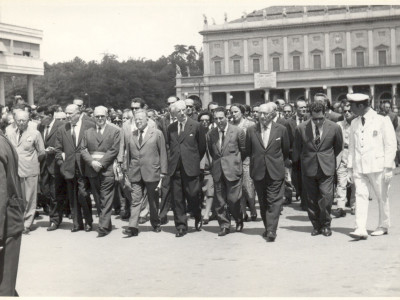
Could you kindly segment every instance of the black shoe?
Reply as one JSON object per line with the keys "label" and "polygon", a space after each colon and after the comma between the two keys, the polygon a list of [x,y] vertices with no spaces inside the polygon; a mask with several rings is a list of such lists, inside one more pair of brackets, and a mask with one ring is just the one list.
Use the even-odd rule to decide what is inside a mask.
{"label": "black shoe", "polygon": [[85,229],[84,228],[83,226],[78,226],[80,227],[73,227],[71,230],[71,232],[77,232]]}
{"label": "black shoe", "polygon": [[85,231],[88,232],[92,231],[92,225],[90,224],[86,224],[85,227]]}
{"label": "black shoe", "polygon": [[248,213],[244,214],[243,219],[244,222],[248,222],[249,220],[249,216],[246,214]]}
{"label": "black shoe", "polygon": [[105,236],[109,234],[103,231],[99,231],[101,232],[98,232],[97,238],[105,237]]}
{"label": "black shoe", "polygon": [[332,232],[330,228],[329,227],[325,227],[322,229],[322,233],[324,236],[328,236],[327,237],[332,235]]}
{"label": "black shoe", "polygon": [[331,213],[333,216],[337,218],[344,217],[346,216],[346,212],[341,208],[339,208],[337,209],[332,211]]}
{"label": "black shoe", "polygon": [[217,215],[216,214],[212,214],[209,218],[209,221],[218,220]]}
{"label": "black shoe", "polygon": [[207,225],[209,223],[209,219],[203,219],[203,225]]}
{"label": "black shoe", "polygon": [[292,203],[291,199],[287,198],[286,198],[283,204],[284,205],[290,205]]}
{"label": "black shoe", "polygon": [[195,221],[195,225],[196,231],[201,231],[201,230],[203,223],[203,219],[201,215],[200,217],[196,217]]}
{"label": "black shoe", "polygon": [[321,234],[321,229],[313,229],[313,231],[311,233],[312,236],[316,236],[320,234]]}
{"label": "black shoe", "polygon": [[236,232],[241,232],[243,229],[243,221],[240,221],[236,223]]}
{"label": "black shoe", "polygon": [[35,211],[34,218],[35,219],[37,219],[40,215],[41,214],[37,211]]}
{"label": "black shoe", "polygon": [[153,230],[153,231],[157,233],[161,232],[161,227],[159,226],[155,226]]}
{"label": "black shoe", "polygon": [[256,221],[257,219],[257,215],[252,215],[251,218],[252,221]]}
{"label": "black shoe", "polygon": [[138,228],[130,227],[129,227],[123,231],[123,234],[127,235],[127,237],[129,237],[138,236],[139,232]]}
{"label": "black shoe", "polygon": [[176,233],[176,237],[184,237],[182,236],[186,235],[186,231],[183,229],[178,229],[178,232]]}
{"label": "black shoe", "polygon": [[228,228],[222,228],[220,232],[219,231],[218,236],[224,236],[230,233],[230,229]]}
{"label": "black shoe", "polygon": [[275,235],[277,234],[271,231],[267,231],[265,235],[266,238],[268,242],[274,242],[275,240],[277,235]]}
{"label": "black shoe", "polygon": [[121,209],[114,209],[114,215],[120,215],[121,211]]}
{"label": "black shoe", "polygon": [[51,223],[49,227],[48,226],[47,231],[53,231],[57,229],[58,227],[55,223]]}
{"label": "black shoe", "polygon": [[160,225],[165,225],[169,222],[167,216],[163,217],[160,219]]}

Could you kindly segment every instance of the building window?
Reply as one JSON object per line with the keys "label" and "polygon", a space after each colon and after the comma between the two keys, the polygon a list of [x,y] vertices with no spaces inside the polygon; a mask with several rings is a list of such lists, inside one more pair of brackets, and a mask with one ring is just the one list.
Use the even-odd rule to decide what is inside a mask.
{"label": "building window", "polygon": [[386,50],[379,50],[378,53],[378,57],[379,65],[386,65],[387,63],[386,54]]}
{"label": "building window", "polygon": [[217,75],[221,75],[222,73],[221,65],[221,61],[215,61],[214,64],[215,70],[215,74]]}
{"label": "building window", "polygon": [[280,62],[279,57],[273,57],[273,71],[275,72],[280,71]]}
{"label": "building window", "polygon": [[260,60],[258,59],[253,59],[253,72],[255,73],[259,73],[260,71]]}
{"label": "building window", "polygon": [[342,68],[343,66],[343,64],[342,53],[336,53],[334,54],[335,62],[335,68]]}
{"label": "building window", "polygon": [[240,74],[240,60],[234,60],[233,63],[234,70],[234,74]]}
{"label": "building window", "polygon": [[313,57],[313,63],[314,69],[321,69],[321,55],[319,54],[314,54]]}
{"label": "building window", "polygon": [[293,56],[293,70],[300,70],[300,56]]}
{"label": "building window", "polygon": [[357,51],[356,54],[356,61],[357,67],[364,67],[365,63],[364,58],[364,52],[362,51]]}

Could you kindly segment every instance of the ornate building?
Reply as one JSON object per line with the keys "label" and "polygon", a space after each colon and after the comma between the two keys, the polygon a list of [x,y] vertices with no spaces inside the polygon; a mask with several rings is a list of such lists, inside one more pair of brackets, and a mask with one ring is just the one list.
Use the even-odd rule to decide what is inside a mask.
{"label": "ornate building", "polygon": [[363,92],[373,94],[375,103],[384,99],[396,100],[400,76],[400,6],[375,5],[371,6],[289,6],[271,7],[243,16],[239,19],[219,25],[210,25],[205,18],[203,31],[199,33],[203,35],[204,73],[202,77],[176,77],[177,96],[181,97],[200,96],[205,107],[210,101],[215,101],[222,105],[237,102],[251,105],[258,101],[269,101],[281,98],[291,103],[299,99],[311,100],[316,92],[325,92],[332,101],[342,100],[348,92]]}
{"label": "ornate building", "polygon": [[40,47],[42,40],[43,32],[39,30],[23,27],[8,24],[0,23],[0,104],[5,105],[5,94],[4,77],[9,75],[14,76],[27,75],[27,98],[28,104],[32,105],[34,102],[34,97],[33,80],[34,76],[40,75],[44,75],[44,66],[43,62],[40,58]]}

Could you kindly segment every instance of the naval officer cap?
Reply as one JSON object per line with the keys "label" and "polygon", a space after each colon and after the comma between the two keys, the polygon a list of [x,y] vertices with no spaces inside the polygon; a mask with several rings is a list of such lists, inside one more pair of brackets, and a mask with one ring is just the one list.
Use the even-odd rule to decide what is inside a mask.
{"label": "naval officer cap", "polygon": [[359,93],[351,93],[347,94],[347,100],[351,102],[362,102],[368,100],[369,100],[369,96],[365,94]]}

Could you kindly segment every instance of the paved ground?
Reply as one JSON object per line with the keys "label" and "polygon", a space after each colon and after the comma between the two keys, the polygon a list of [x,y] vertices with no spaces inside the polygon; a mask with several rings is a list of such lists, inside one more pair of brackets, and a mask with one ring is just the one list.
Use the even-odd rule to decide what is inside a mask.
{"label": "paved ground", "polygon": [[[114,230],[107,238],[97,239],[96,232],[70,233],[71,223],[69,219],[58,231],[46,232],[48,224],[47,217],[36,221],[37,228],[28,235],[23,237],[17,290],[21,296],[43,297],[48,296],[91,296],[102,297],[121,296],[214,297],[295,296],[400,296],[400,175],[396,175],[392,183],[390,194],[392,225],[387,236],[369,238],[365,241],[354,242],[348,235],[354,224],[354,217],[349,214],[344,218],[334,219],[332,224],[333,234],[330,238],[322,236],[312,237],[310,233],[312,228],[306,213],[298,209],[299,204],[295,203],[285,208],[280,220],[276,243],[267,243],[261,236],[263,230],[261,221],[246,223],[242,233],[234,233],[222,238],[217,236],[218,228],[216,221],[211,222],[200,232],[191,232],[183,238],[176,238],[172,218],[159,234],[152,232],[148,223],[142,225],[139,237],[127,239],[122,235],[122,229],[127,223],[113,217]],[[373,230],[377,224],[377,202],[372,200],[369,211],[368,229]],[[193,230],[194,221],[189,220]]]}

